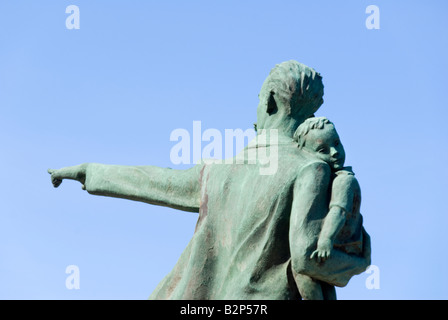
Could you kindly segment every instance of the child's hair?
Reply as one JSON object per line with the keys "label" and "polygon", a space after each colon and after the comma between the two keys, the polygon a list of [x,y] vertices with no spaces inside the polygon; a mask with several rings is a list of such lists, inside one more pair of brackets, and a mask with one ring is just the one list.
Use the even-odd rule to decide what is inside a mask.
{"label": "child's hair", "polygon": [[293,139],[298,142],[298,147],[301,148],[304,146],[305,142],[305,138],[309,131],[313,129],[323,129],[326,124],[333,124],[325,117],[313,117],[305,120],[296,130],[293,136]]}

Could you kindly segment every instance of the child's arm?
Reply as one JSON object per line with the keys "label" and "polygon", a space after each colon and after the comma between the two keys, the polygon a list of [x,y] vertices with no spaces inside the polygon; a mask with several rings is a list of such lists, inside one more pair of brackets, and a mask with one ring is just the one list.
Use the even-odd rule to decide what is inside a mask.
{"label": "child's arm", "polygon": [[316,226],[316,222],[325,217],[328,211],[328,188],[331,187],[331,173],[328,164],[314,163],[303,168],[297,178],[294,190],[294,194],[291,212],[290,229],[289,233],[291,256],[291,270],[293,275],[300,274],[308,275],[309,277],[334,285],[342,287],[346,285],[352,276],[362,273],[371,263],[370,237],[363,228],[363,244],[362,255],[358,256],[349,254],[339,250],[333,250],[331,258],[324,263],[320,263],[315,260],[310,260],[310,255],[314,249],[318,240],[316,234],[321,231],[321,227]]}
{"label": "child's arm", "polygon": [[345,170],[339,172],[332,182],[330,209],[323,223],[322,229],[319,236],[317,248],[312,254],[310,258],[312,259],[316,256],[319,261],[324,261],[330,257],[333,247],[335,239],[339,232],[345,224],[347,212],[351,212],[352,208],[353,208],[354,194],[357,185],[357,181],[353,173]]}
{"label": "child's arm", "polygon": [[314,251],[309,259],[313,259],[316,255],[318,261],[324,261],[330,257],[333,247],[334,241],[337,235],[343,226],[345,222],[346,218],[346,214],[344,209],[338,206],[332,206],[325,219],[323,225],[318,241],[317,246],[317,250]]}

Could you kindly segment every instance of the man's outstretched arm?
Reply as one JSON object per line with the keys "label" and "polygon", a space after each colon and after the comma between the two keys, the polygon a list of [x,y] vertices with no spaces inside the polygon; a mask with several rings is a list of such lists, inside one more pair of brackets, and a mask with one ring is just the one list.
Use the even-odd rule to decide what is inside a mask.
{"label": "man's outstretched arm", "polygon": [[128,199],[156,205],[165,206],[180,210],[192,212],[199,212],[200,192],[200,178],[202,166],[198,165],[192,168],[185,170],[176,170],[168,168],[162,168],[154,166],[131,166],[109,165],[90,163],[75,166],[62,168],[58,170],[47,170],[51,175],[51,179],[54,186],[58,187],[61,183],[63,179],[69,179],[76,180],[82,183],[85,190],[91,194]]}

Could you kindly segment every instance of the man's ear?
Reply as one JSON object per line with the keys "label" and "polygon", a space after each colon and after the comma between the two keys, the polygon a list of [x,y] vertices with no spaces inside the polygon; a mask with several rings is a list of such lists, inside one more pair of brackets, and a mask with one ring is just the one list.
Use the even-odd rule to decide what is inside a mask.
{"label": "man's ear", "polygon": [[271,91],[268,99],[266,112],[270,115],[271,115],[277,112],[278,109],[277,106],[276,102],[274,98],[275,92]]}

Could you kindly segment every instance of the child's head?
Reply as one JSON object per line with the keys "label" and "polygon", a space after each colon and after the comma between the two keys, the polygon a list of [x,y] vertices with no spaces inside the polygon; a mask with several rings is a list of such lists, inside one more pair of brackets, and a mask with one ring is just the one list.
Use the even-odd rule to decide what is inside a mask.
{"label": "child's head", "polygon": [[306,120],[298,127],[294,134],[294,138],[298,143],[298,147],[314,155],[329,164],[333,170],[339,170],[344,166],[345,158],[345,152],[334,126],[326,117],[314,117]]}

